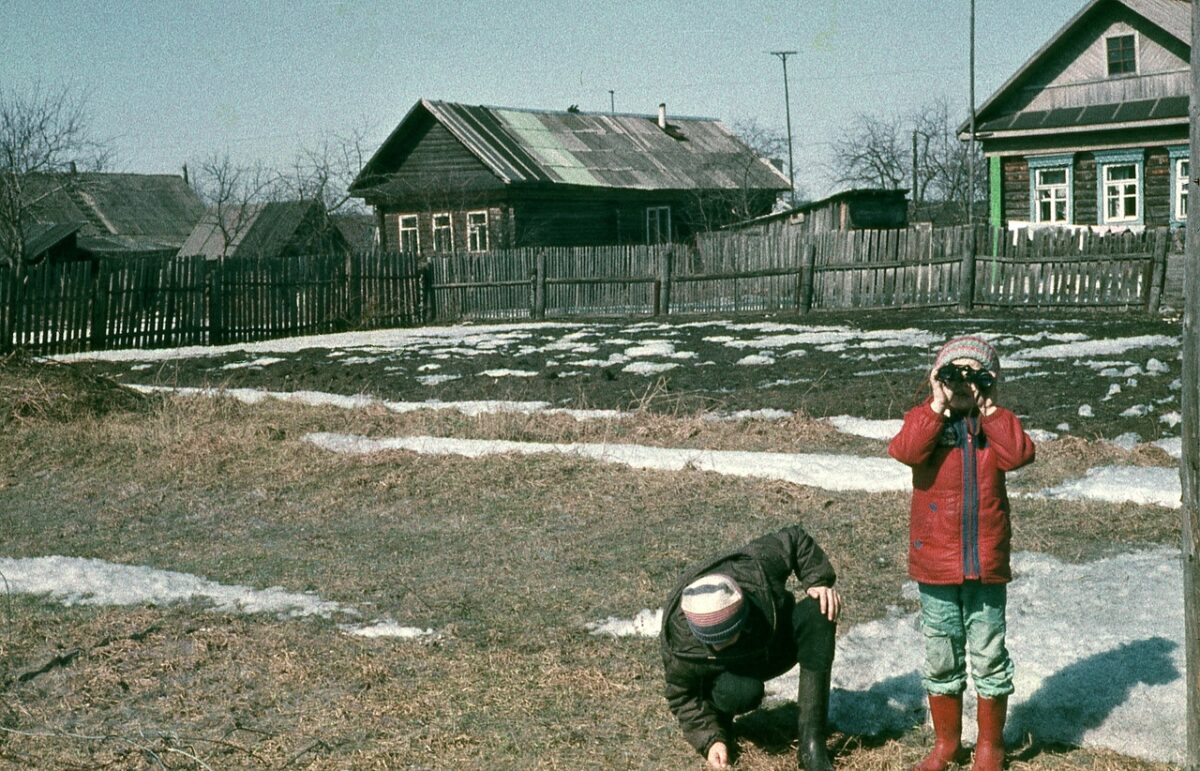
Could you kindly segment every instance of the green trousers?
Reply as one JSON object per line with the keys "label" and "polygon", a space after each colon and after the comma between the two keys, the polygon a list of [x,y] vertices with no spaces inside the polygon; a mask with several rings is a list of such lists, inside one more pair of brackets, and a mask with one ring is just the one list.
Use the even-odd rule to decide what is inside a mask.
{"label": "green trousers", "polygon": [[962,693],[966,685],[968,655],[975,690],[982,697],[993,698],[1013,693],[1013,664],[1006,647],[1006,585],[968,581],[960,585],[939,585],[919,584],[921,607],[921,622],[926,652],[922,683],[928,693],[942,695],[956,695]]}

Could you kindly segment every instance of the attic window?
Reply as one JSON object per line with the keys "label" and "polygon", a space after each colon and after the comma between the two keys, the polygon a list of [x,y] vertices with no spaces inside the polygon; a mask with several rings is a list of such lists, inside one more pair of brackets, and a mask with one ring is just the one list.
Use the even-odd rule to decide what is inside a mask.
{"label": "attic window", "polygon": [[1106,37],[1107,59],[1107,72],[1109,77],[1130,74],[1136,74],[1137,70],[1136,55],[1136,42],[1134,34]]}

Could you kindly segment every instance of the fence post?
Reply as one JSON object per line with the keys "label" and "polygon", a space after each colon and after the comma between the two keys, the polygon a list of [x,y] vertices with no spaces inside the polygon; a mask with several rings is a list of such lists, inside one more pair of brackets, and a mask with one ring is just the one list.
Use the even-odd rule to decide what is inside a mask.
{"label": "fence post", "polygon": [[436,296],[434,286],[434,270],[432,260],[427,260],[420,268],[420,290],[422,298],[422,316],[425,323],[433,322],[437,317]]}
{"label": "fence post", "polygon": [[386,258],[386,253],[381,249],[376,251],[372,251],[369,256],[360,251],[348,250],[346,254],[344,271],[345,281],[347,327],[351,329],[361,328],[363,323],[363,281],[364,263],[370,258],[378,264]]}
{"label": "fence post", "polygon": [[803,246],[801,269],[798,279],[797,312],[802,315],[809,313],[812,307],[814,284],[814,275],[816,248],[815,244],[810,243]]}
{"label": "fence post", "polygon": [[960,275],[960,289],[959,312],[969,312],[973,310],[975,298],[976,251],[976,227],[968,226],[968,235],[965,246],[965,251],[962,259]]}
{"label": "fence post", "polygon": [[208,296],[209,300],[208,317],[208,345],[219,345],[223,343],[225,334],[223,326],[224,305],[223,300],[223,285],[224,257],[208,263]]}
{"label": "fence post", "polygon": [[542,320],[545,316],[546,297],[545,293],[546,285],[546,256],[544,250],[538,250],[535,256],[535,271],[533,277],[533,304],[532,315],[535,320]]}
{"label": "fence post", "polygon": [[671,283],[673,256],[673,250],[669,247],[660,252],[660,276],[657,284],[658,294],[656,315],[662,314],[667,316],[670,312]]}
{"label": "fence post", "polygon": [[1161,228],[1156,231],[1150,274],[1151,278],[1147,291],[1146,312],[1152,316],[1158,316],[1161,300],[1165,287],[1165,281],[1171,237],[1170,230]]}
{"label": "fence post", "polygon": [[94,258],[90,262],[90,270],[91,331],[89,346],[89,350],[105,350],[107,343],[106,337],[107,329],[108,301],[107,282],[100,279],[107,276],[106,261]]}
{"label": "fence post", "polygon": [[12,321],[15,317],[15,278],[16,268],[14,267],[0,269],[0,275],[3,279],[0,283],[0,354],[7,354],[13,350]]}

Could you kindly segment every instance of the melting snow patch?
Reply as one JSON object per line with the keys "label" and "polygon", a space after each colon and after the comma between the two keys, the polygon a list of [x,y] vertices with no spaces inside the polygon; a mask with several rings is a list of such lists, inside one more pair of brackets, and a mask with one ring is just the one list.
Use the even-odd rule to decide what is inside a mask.
{"label": "melting snow patch", "polygon": [[358,616],[357,610],[340,604],[322,600],[314,594],[288,592],[278,586],[260,590],[245,586],[220,584],[190,574],[147,567],[117,564],[101,560],[59,556],[20,559],[0,558],[0,569],[11,592],[35,595],[46,595],[65,605],[163,605],[175,602],[192,601],[211,602],[215,611],[250,613],[269,613],[284,617],[320,616],[327,618],[336,613]]}
{"label": "melting snow patch", "polygon": [[898,434],[903,424],[903,420],[897,419],[883,420],[859,418],[848,415],[839,415],[824,419],[840,432],[880,440],[890,440]]}
{"label": "melting snow patch", "polygon": [[1065,482],[1057,486],[1041,490],[1033,497],[1076,500],[1095,500],[1159,505],[1170,508],[1180,508],[1182,490],[1179,472],[1177,468],[1152,467],[1102,466],[1089,469],[1083,478]]}
{"label": "melting snow patch", "polygon": [[660,608],[655,610],[643,609],[632,619],[622,619],[611,616],[601,621],[586,623],[585,628],[593,635],[619,637],[657,637],[661,630],[663,610]]}
{"label": "melting snow patch", "polygon": [[482,376],[495,378],[508,377],[519,377],[523,378],[532,377],[536,377],[539,373],[535,371],[516,370],[508,369],[491,369],[480,372]]}
{"label": "melting snow patch", "polygon": [[339,628],[351,635],[372,638],[386,637],[404,639],[433,638],[439,635],[432,629],[421,629],[416,627],[404,626],[390,620],[386,620],[362,625],[340,625]]}
{"label": "melting snow patch", "polygon": [[1091,405],[1087,404],[1079,405],[1078,412],[1079,417],[1093,417],[1094,413]]}
{"label": "melting snow patch", "polygon": [[1173,428],[1181,422],[1182,418],[1180,413],[1175,411],[1165,413],[1159,416],[1159,422],[1164,423]]}
{"label": "melting snow patch", "polygon": [[734,363],[738,366],[760,366],[771,365],[775,363],[775,357],[763,354],[747,355]]}
{"label": "melting snow patch", "polygon": [[655,374],[671,370],[680,366],[676,363],[668,363],[639,361],[628,364],[621,370],[631,374],[648,375]]}
{"label": "melting snow patch", "polygon": [[1181,437],[1175,437],[1171,438],[1166,438],[1158,440],[1151,444],[1158,447],[1175,459],[1181,459],[1182,455],[1182,441]]}
{"label": "melting snow patch", "polygon": [[1126,450],[1133,450],[1137,444],[1141,441],[1142,437],[1137,432],[1126,432],[1108,441],[1112,444]]}
{"label": "melting snow patch", "polygon": [[888,458],[830,454],[803,454],[663,448],[624,444],[557,444],[495,440],[456,439],[424,436],[377,439],[343,434],[313,433],[304,436],[304,440],[330,451],[357,454],[394,450],[404,450],[424,454],[453,454],[473,458],[504,453],[531,454],[559,453],[643,469],[676,471],[690,469],[734,476],[774,479],[830,490],[860,490],[876,492],[911,489],[911,476],[908,468]]}

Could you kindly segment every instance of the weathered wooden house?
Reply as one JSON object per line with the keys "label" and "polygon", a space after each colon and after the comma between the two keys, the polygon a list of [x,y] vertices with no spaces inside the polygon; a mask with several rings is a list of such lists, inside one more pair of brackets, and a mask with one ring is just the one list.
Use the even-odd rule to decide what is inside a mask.
{"label": "weathered wooden house", "polygon": [[[991,222],[997,226],[1089,226],[1117,230],[1180,224],[1186,219],[1188,165],[1191,5],[1187,0],[1091,0],[976,110],[976,135],[988,160]],[[960,139],[969,139],[968,125],[960,128]]]}
{"label": "weathered wooden house", "polygon": [[308,254],[325,254],[348,249],[341,232],[329,217],[322,202],[313,200],[257,203],[224,207],[219,211],[209,208],[177,252],[180,257],[204,256],[210,259],[233,258],[259,259]]}
{"label": "weathered wooden house", "polygon": [[21,194],[25,203],[28,240],[31,224],[74,226],[76,246],[82,257],[149,254],[163,255],[172,253],[181,246],[204,212],[203,203],[181,176],[91,172],[30,174],[21,178]]}
{"label": "weathered wooden house", "polygon": [[715,119],[670,117],[662,105],[657,116],[515,109],[421,100],[412,108],[361,171],[350,190],[375,209],[382,246],[427,255],[455,251],[483,252],[495,248],[536,245],[584,245],[664,242],[770,211],[778,195],[790,188],[788,178]]}
{"label": "weathered wooden house", "polygon": [[815,233],[864,229],[881,229],[904,228],[908,223],[907,189],[887,189],[861,188],[842,191],[822,199],[727,226],[725,230],[758,230],[763,232],[788,231],[803,233]]}

